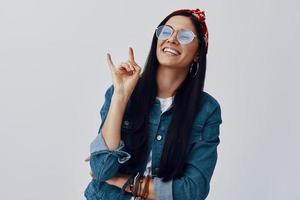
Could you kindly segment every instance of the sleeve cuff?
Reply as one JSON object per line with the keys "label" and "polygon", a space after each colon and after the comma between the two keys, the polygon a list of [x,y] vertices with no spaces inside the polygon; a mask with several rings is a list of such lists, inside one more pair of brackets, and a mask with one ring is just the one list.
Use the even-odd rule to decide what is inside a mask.
{"label": "sleeve cuff", "polygon": [[156,199],[159,200],[173,200],[172,184],[174,182],[171,180],[167,182],[163,182],[161,178],[154,177],[154,187],[156,195]]}
{"label": "sleeve cuff", "polygon": [[121,139],[119,147],[115,150],[109,150],[100,132],[95,139],[94,139],[90,145],[90,154],[94,155],[96,154],[107,153],[109,152],[115,154],[117,157],[118,155],[118,162],[120,163],[124,163],[130,159],[131,155],[125,151],[123,151],[123,150],[125,146],[124,142]]}
{"label": "sleeve cuff", "polygon": [[90,153],[92,154],[99,151],[104,150],[108,150],[108,146],[107,148],[105,141],[104,143],[104,140],[100,132],[95,139],[94,139],[90,145]]}

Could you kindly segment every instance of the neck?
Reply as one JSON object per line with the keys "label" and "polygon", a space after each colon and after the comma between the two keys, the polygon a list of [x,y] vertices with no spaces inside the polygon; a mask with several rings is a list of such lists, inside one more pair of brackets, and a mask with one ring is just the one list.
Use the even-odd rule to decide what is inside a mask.
{"label": "neck", "polygon": [[165,67],[159,65],[157,70],[157,74],[156,76],[158,88],[157,95],[158,97],[165,98],[170,97],[175,95],[175,91],[184,80],[188,72],[188,69],[184,68],[185,69],[177,69]]}

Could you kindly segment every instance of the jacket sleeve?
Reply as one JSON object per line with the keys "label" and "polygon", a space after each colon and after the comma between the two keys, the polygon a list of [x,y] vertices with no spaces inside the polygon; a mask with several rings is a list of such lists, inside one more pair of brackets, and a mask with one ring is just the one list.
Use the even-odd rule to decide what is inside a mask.
{"label": "jacket sleeve", "polygon": [[125,163],[132,156],[124,150],[125,146],[123,141],[121,139],[119,147],[115,150],[109,150],[102,136],[101,131],[107,115],[110,105],[112,95],[114,89],[112,84],[107,90],[105,94],[105,101],[100,111],[101,119],[102,120],[99,129],[98,134],[95,138],[90,145],[90,164],[92,172],[95,178],[102,182],[107,180],[113,177],[118,171],[120,164]]}
{"label": "jacket sleeve", "polygon": [[157,200],[192,200],[196,199],[198,200],[202,200],[206,198],[209,192],[210,186],[210,182],[217,160],[217,147],[220,141],[219,138],[219,127],[222,122],[220,105],[218,104],[212,111],[207,120],[202,130],[202,138],[198,140],[194,143],[192,147],[189,155],[186,162],[186,169],[183,177],[177,179],[173,179],[167,182],[163,182],[161,178],[154,177],[154,186],[156,194]]}

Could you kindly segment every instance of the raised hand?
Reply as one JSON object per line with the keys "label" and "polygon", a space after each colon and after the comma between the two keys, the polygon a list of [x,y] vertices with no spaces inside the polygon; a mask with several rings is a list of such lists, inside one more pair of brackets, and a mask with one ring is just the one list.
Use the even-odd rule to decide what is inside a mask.
{"label": "raised hand", "polygon": [[111,56],[108,52],[107,55],[107,59],[108,65],[110,68],[112,75],[113,82],[114,88],[114,92],[121,96],[129,99],[137,83],[140,76],[141,69],[139,65],[137,65],[134,59],[134,55],[133,50],[130,46],[129,51],[129,57],[127,61],[125,62],[121,62],[121,64],[117,67],[113,64]]}

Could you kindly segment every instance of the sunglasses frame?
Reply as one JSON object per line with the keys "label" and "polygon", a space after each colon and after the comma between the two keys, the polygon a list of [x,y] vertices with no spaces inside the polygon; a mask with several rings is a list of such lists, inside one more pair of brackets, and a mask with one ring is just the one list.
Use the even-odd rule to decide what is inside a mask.
{"label": "sunglasses frame", "polygon": [[[191,30],[187,29],[180,29],[177,34],[176,37],[178,41],[181,45],[189,44],[196,38],[198,39],[197,35]],[[182,31],[188,31],[192,33],[193,37],[193,39],[188,43],[181,43],[179,39],[179,32]],[[158,36],[157,31],[160,27],[165,27],[165,26],[169,27],[172,31],[171,36],[167,38],[162,40],[166,40],[170,38],[171,38],[174,33],[175,32],[176,32],[172,26],[168,25],[161,25],[159,26],[155,29],[155,34],[158,40],[160,40]]]}

